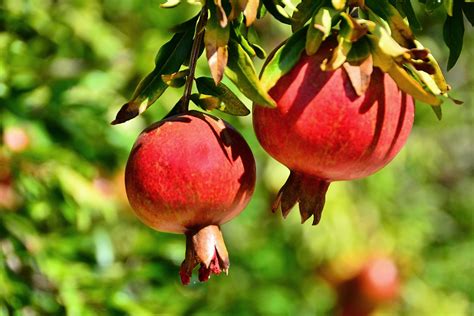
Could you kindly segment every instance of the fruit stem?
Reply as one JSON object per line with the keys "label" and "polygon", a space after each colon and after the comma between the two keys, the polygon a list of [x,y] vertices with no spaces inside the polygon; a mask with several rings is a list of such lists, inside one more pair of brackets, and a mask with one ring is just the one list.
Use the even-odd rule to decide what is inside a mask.
{"label": "fruit stem", "polygon": [[204,28],[207,22],[207,5],[202,7],[200,15],[198,23],[197,23],[195,36],[192,47],[189,65],[189,74],[187,77],[185,85],[184,92],[181,104],[181,112],[184,113],[188,111],[190,98],[191,95],[194,78],[197,61],[199,57],[199,53],[201,44],[204,34]]}

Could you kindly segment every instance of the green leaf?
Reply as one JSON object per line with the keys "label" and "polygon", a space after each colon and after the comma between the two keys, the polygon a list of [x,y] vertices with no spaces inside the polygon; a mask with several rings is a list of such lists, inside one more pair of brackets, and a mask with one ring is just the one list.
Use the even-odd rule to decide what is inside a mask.
{"label": "green leaf", "polygon": [[[446,7],[447,3],[449,6],[448,2],[451,2],[451,9],[452,7],[452,0],[426,0],[425,9],[425,11],[429,14],[433,13],[434,9],[435,10],[442,5],[443,5],[443,1]],[[448,10],[447,6],[446,9]]]}
{"label": "green leaf", "polygon": [[390,4],[388,0],[365,0],[365,2],[366,6],[370,8],[373,12],[384,20],[387,21],[391,15],[389,9],[388,9]]}
{"label": "green leaf", "polygon": [[338,46],[333,49],[332,55],[330,59],[325,59],[322,63],[320,68],[324,71],[332,71],[342,66],[345,61],[350,50],[352,46],[352,42],[345,40],[344,36],[338,35]]}
{"label": "green leaf", "polygon": [[222,83],[220,83],[216,86],[214,82],[211,78],[201,77],[196,79],[196,84],[197,88],[201,95],[216,97],[219,102],[214,108],[218,110],[232,115],[241,116],[245,116],[251,113],[244,104],[240,100],[227,86]]}
{"label": "green leaf", "polygon": [[255,52],[257,57],[261,59],[265,59],[267,56],[267,55],[264,49],[260,46],[256,44],[252,43],[250,43]]}
{"label": "green leaf", "polygon": [[180,71],[170,74],[161,75],[162,80],[169,86],[172,87],[181,87],[185,85],[186,79],[186,78],[189,74],[189,69],[184,70]]}
{"label": "green leaf", "polygon": [[370,44],[367,39],[366,37],[362,37],[361,39],[356,42],[352,43],[352,47],[347,56],[347,61],[353,63],[358,63],[366,59],[370,54]]}
{"label": "green leaf", "polygon": [[411,3],[411,0],[402,0],[401,2],[401,6],[405,14],[406,15],[411,28],[417,31],[421,31],[423,29],[422,28],[421,24],[417,18],[414,10]]}
{"label": "green leaf", "polygon": [[441,122],[442,118],[442,107],[440,106],[431,106],[432,109],[439,121],[440,120]]}
{"label": "green leaf", "polygon": [[277,7],[277,6],[273,0],[262,0],[263,4],[266,8],[269,13],[271,14],[279,21],[286,24],[291,24],[291,20],[289,17],[289,16],[283,14]]}
{"label": "green leaf", "polygon": [[474,26],[474,4],[473,2],[467,3],[469,2],[464,2],[463,5],[463,10],[464,14],[469,22],[470,22],[471,26]]}
{"label": "green leaf", "polygon": [[307,55],[312,55],[316,53],[320,46],[323,41],[330,35],[332,26],[333,19],[338,16],[337,11],[331,8],[324,7],[317,11],[311,20],[308,29],[306,39],[305,48]]}
{"label": "green leaf", "polygon": [[461,8],[460,3],[456,2],[453,7],[453,16],[447,16],[444,25],[443,30],[443,34],[444,40],[450,51],[447,67],[449,71],[456,63],[461,53],[463,44],[464,29],[463,16]]}
{"label": "green leaf", "polygon": [[331,0],[332,5],[336,10],[341,11],[346,5],[346,0]]}
{"label": "green leaf", "polygon": [[[453,12],[454,5],[453,0],[443,0],[444,6],[447,12],[448,16],[453,16]],[[462,0],[458,0],[459,3]],[[427,2],[428,4],[428,1]]]}
{"label": "green leaf", "polygon": [[297,6],[297,10],[293,14],[291,21],[292,31],[295,32],[301,29],[305,25],[308,20],[310,20],[317,11],[326,4],[327,1],[323,0],[302,0]]}
{"label": "green leaf", "polygon": [[173,8],[178,6],[181,2],[181,0],[168,0],[166,3],[160,4],[160,7],[163,8]]}
{"label": "green leaf", "polygon": [[362,37],[367,34],[368,29],[367,25],[358,23],[358,21],[347,13],[343,12],[341,14],[342,20],[341,18],[340,30],[339,34],[343,36],[346,41],[356,42]]}
{"label": "green leaf", "polygon": [[273,87],[280,78],[291,70],[298,61],[305,48],[307,29],[308,31],[308,25],[292,35],[284,45],[277,49],[264,68],[261,77],[262,86],[267,90]]}
{"label": "green leaf", "polygon": [[129,102],[122,106],[112,124],[119,124],[128,121],[143,112],[149,107],[161,96],[168,86],[162,79],[162,74],[171,74],[177,72],[189,54],[193,41],[194,28],[189,28],[187,31],[175,34],[170,41],[163,45],[160,49],[155,60],[156,64],[154,70],[143,79],[139,84]]}
{"label": "green leaf", "polygon": [[275,102],[273,100],[268,94],[262,85],[259,80],[252,62],[249,56],[235,40],[231,39],[229,42],[229,60],[225,72],[226,76],[237,86],[242,93],[254,102],[261,105],[270,106],[275,106]]}

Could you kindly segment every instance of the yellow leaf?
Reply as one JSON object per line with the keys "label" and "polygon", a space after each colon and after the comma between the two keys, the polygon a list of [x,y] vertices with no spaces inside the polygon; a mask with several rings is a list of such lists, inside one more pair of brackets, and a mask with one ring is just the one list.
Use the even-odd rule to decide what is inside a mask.
{"label": "yellow leaf", "polygon": [[344,9],[344,8],[346,4],[346,0],[331,0],[332,4],[335,9],[340,11],[340,10]]}
{"label": "yellow leaf", "polygon": [[248,0],[246,7],[245,5],[244,15],[246,19],[246,26],[248,27],[256,20],[259,4],[259,0]]}
{"label": "yellow leaf", "polygon": [[420,83],[419,83],[404,69],[400,66],[395,63],[393,63],[391,68],[388,71],[388,73],[391,77],[397,84],[400,89],[406,93],[409,94],[420,101],[427,103],[431,105],[439,105],[443,102],[434,95],[424,90]]}

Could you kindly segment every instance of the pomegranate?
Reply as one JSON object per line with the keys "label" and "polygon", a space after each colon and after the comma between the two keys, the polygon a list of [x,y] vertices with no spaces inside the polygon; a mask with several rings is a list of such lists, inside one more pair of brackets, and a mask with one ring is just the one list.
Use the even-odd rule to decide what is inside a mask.
{"label": "pomegranate", "polygon": [[358,283],[361,293],[368,299],[375,302],[379,302],[390,301],[398,296],[400,284],[399,280],[398,269],[394,262],[389,258],[379,257],[381,258],[374,258],[368,261],[362,269],[358,277]]}
{"label": "pomegranate", "polygon": [[256,135],[263,148],[272,156],[291,170],[290,176],[280,191],[272,207],[272,211],[281,210],[285,218],[293,206],[298,202],[303,223],[314,214],[313,226],[319,222],[329,184],[333,181],[363,178],[381,169],[394,158],[406,141],[412,128],[414,116],[414,105],[413,98],[403,93],[392,79],[374,66],[370,79],[370,84],[366,92],[358,96],[352,85],[349,77],[342,67],[332,71],[321,71],[322,61],[332,55],[333,46],[325,42],[316,54],[308,56],[304,53],[291,71],[279,79],[275,86],[270,89],[269,94],[277,104],[276,108],[270,108],[254,105],[253,122]]}
{"label": "pomegranate", "polygon": [[349,279],[341,281],[337,286],[339,311],[337,314],[341,316],[364,316],[371,315],[379,307],[384,304],[392,302],[399,296],[400,288],[400,279],[398,269],[393,260],[389,257],[375,257],[367,260],[355,275]]}
{"label": "pomegranate", "polygon": [[136,214],[145,224],[159,231],[175,233],[184,233],[186,237],[186,254],[180,270],[182,284],[189,284],[193,269],[200,263],[199,281],[207,281],[211,273],[218,274],[222,271],[227,273],[229,265],[228,255],[219,226],[237,216],[249,202],[255,186],[255,163],[252,152],[242,136],[227,123],[210,115],[194,111],[184,114],[176,115],[153,124],[142,132],[132,149],[126,168],[125,175],[126,190],[129,201]]}

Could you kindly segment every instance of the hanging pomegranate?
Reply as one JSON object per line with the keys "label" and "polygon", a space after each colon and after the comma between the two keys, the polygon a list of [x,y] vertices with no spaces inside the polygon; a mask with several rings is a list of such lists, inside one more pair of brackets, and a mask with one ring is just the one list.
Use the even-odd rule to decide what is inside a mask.
{"label": "hanging pomegranate", "polygon": [[280,191],[272,207],[273,211],[281,210],[285,218],[294,205],[298,202],[303,223],[314,214],[313,224],[318,224],[325,202],[325,195],[329,185],[333,181],[358,179],[368,176],[381,169],[391,161],[404,145],[410,133],[414,117],[414,99],[400,90],[392,78],[374,66],[367,89],[361,95],[357,94],[345,69],[341,67],[331,71],[321,71],[321,64],[332,55],[335,47],[329,42],[323,44],[316,54],[309,56],[304,53],[291,71],[280,78],[268,92],[277,104],[276,109],[255,105],[253,113],[254,128],[258,139],[265,150],[274,158],[287,166],[291,171],[289,178]]}
{"label": "hanging pomegranate", "polygon": [[152,125],[143,131],[137,140],[131,152],[125,171],[126,190],[129,201],[136,214],[145,224],[159,231],[175,233],[182,233],[186,235],[186,254],[180,270],[182,284],[189,284],[194,267],[200,264],[199,281],[207,281],[211,273],[218,274],[223,271],[227,273],[229,266],[228,254],[219,226],[237,216],[247,205],[253,193],[255,182],[255,162],[251,150],[241,135],[227,123],[210,115],[194,111],[170,117]]}

